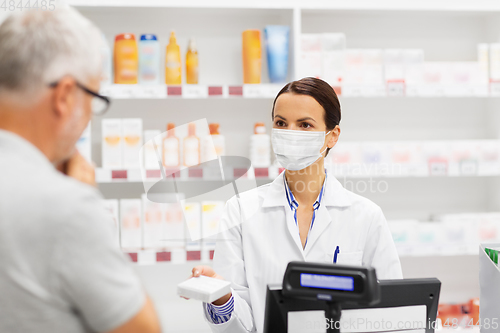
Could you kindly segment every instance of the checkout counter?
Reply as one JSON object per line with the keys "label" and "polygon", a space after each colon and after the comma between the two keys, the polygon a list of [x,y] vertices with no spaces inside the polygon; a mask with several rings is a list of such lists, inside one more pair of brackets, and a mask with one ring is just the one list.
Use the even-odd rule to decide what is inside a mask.
{"label": "checkout counter", "polygon": [[431,333],[435,330],[441,282],[436,278],[423,279],[377,280],[375,270],[372,268],[299,262],[290,262],[287,267],[282,285],[269,285],[267,291],[264,333],[315,332],[341,333],[376,332],[394,332]]}

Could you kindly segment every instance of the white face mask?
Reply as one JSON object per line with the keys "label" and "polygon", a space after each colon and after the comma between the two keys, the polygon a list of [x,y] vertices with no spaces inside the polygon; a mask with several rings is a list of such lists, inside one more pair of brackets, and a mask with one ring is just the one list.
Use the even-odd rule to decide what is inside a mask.
{"label": "white face mask", "polygon": [[278,129],[272,128],[272,142],[274,153],[276,154],[277,160],[285,169],[293,171],[301,170],[311,165],[323,156],[322,155],[325,150],[320,151],[324,144],[326,135],[331,132],[326,133],[323,131],[308,131],[292,130]]}

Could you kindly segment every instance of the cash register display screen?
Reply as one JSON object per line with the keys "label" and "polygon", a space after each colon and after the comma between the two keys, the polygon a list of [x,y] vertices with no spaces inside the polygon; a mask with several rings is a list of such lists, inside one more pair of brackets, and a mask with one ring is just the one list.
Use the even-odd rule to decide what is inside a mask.
{"label": "cash register display screen", "polygon": [[322,275],[316,274],[300,273],[300,284],[302,287],[306,287],[335,290],[354,291],[354,277],[344,276]]}

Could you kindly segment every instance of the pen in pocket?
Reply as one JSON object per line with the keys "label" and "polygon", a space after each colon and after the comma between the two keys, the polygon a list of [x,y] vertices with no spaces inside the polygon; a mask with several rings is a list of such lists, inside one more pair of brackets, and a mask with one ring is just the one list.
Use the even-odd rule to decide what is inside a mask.
{"label": "pen in pocket", "polygon": [[333,263],[337,263],[338,254],[340,253],[340,249],[339,246],[337,246],[335,252],[334,251]]}

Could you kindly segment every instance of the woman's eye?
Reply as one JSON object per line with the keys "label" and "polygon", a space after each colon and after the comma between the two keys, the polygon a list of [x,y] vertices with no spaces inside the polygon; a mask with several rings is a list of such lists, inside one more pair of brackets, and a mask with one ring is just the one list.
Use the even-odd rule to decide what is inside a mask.
{"label": "woman's eye", "polygon": [[308,123],[302,123],[302,127],[306,129],[310,128],[312,126]]}
{"label": "woman's eye", "polygon": [[279,120],[275,122],[276,126],[282,127],[280,126],[285,126],[284,122],[280,120]]}

